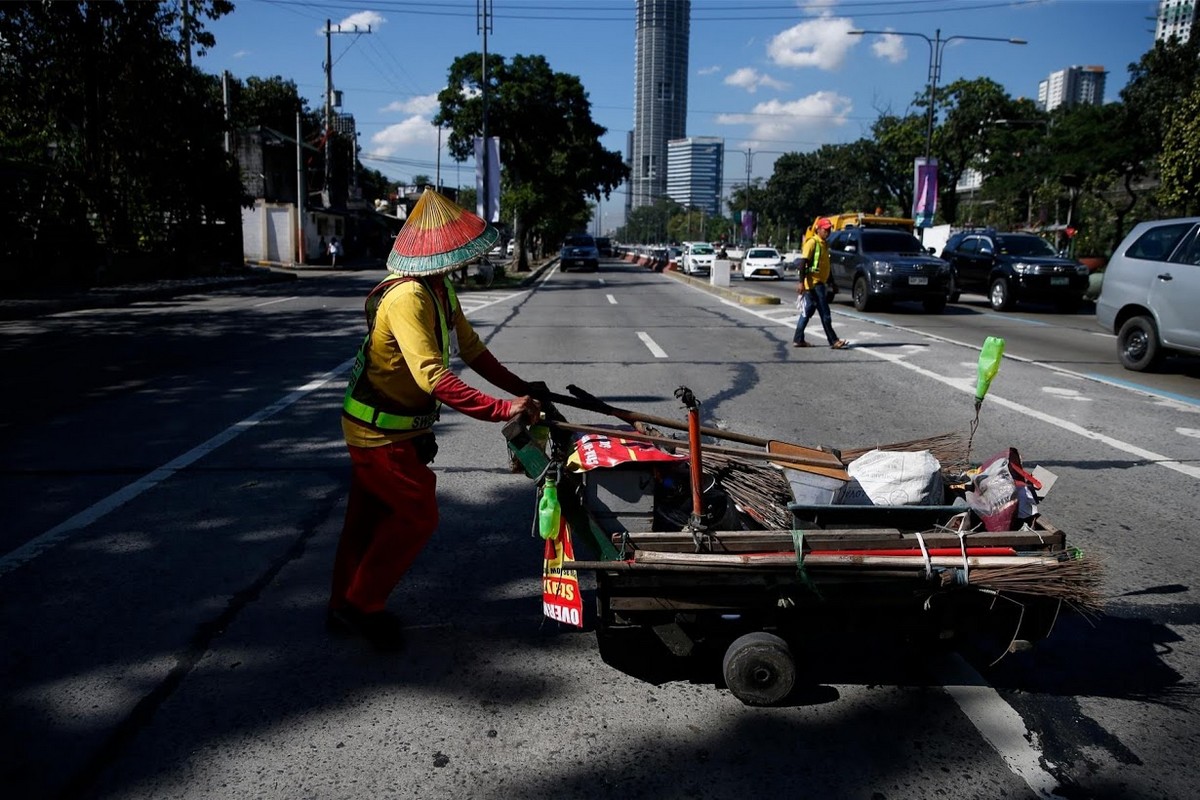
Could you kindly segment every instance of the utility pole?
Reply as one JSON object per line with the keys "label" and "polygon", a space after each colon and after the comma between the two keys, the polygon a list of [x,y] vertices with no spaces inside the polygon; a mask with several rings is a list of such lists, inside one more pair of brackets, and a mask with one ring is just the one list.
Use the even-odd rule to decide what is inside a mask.
{"label": "utility pole", "polygon": [[230,123],[229,94],[229,83],[230,73],[225,69],[222,74],[223,115],[225,128],[224,137],[224,150],[228,155],[232,150]]}
{"label": "utility pole", "polygon": [[296,157],[297,179],[297,255],[296,264],[304,264],[305,227],[303,222],[306,209],[306,201],[304,177],[303,150],[301,126],[301,114],[297,110],[296,117]]}
{"label": "utility pole", "polygon": [[481,73],[482,133],[482,161],[481,166],[482,176],[480,197],[482,201],[483,215],[485,222],[492,223],[490,210],[489,183],[490,175],[488,129],[488,51],[487,46],[488,34],[492,29],[492,0],[477,0],[477,29],[482,35],[482,69]]}
{"label": "utility pole", "polygon": [[[324,67],[326,80],[324,119],[324,184],[323,189],[325,206],[329,207],[332,201],[331,185],[332,167],[333,113],[334,97],[332,71],[331,38],[333,34],[350,34],[357,35],[373,33],[369,25],[365,31],[360,30],[356,24],[352,30],[342,31],[340,24],[335,31],[327,18],[325,28],[326,50]],[[353,152],[351,170],[357,154]],[[351,148],[355,150],[356,144],[352,142]]]}

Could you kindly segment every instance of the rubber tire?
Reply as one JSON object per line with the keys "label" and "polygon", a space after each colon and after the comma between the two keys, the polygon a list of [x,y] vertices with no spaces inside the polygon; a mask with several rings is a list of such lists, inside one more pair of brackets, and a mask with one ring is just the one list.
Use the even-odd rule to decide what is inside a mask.
{"label": "rubber tire", "polygon": [[865,277],[861,276],[855,279],[852,292],[853,302],[855,309],[861,312],[867,312],[873,309],[876,305],[875,301],[870,295]]}
{"label": "rubber tire", "polygon": [[1152,369],[1161,361],[1163,353],[1154,321],[1150,316],[1135,316],[1127,320],[1121,327],[1117,336],[1118,357],[1123,367],[1132,371],[1146,371]]}
{"label": "rubber tire", "polygon": [[961,296],[961,292],[958,288],[956,279],[952,276],[950,282],[948,297],[948,302],[953,303],[959,302]]}
{"label": "rubber tire", "polygon": [[1007,280],[1003,278],[996,278],[992,282],[989,288],[988,300],[993,310],[1003,312],[1011,310],[1014,305],[1014,300]]}
{"label": "rubber tire", "polygon": [[943,296],[940,297],[928,298],[923,301],[923,307],[926,313],[935,314],[943,313],[947,304],[947,298]]}
{"label": "rubber tire", "polygon": [[783,700],[791,693],[796,681],[796,664],[787,643],[781,637],[765,632],[759,631],[743,635],[729,645],[722,662],[722,671],[727,688],[747,706],[772,706]]}

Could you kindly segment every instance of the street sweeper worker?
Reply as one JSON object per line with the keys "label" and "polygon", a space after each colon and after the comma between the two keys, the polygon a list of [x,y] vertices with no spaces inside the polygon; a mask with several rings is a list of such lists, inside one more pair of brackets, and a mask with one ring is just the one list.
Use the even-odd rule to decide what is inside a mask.
{"label": "street sweeper worker", "polygon": [[[442,403],[475,419],[499,423],[521,414],[530,425],[540,419],[540,407],[528,384],[503,366],[486,347],[460,310],[448,274],[488,250],[497,238],[495,228],[428,188],[418,201],[396,239],[386,265],[391,274],[373,289],[366,301],[368,331],[352,370],[342,408],[342,429],[353,467],[345,520],[334,563],[327,621],[332,630],[358,635],[380,650],[395,650],[401,644],[401,620],[386,609],[388,597],[420,553],[437,526],[436,477],[429,465],[438,450],[433,430]],[[516,399],[497,399],[467,384],[450,370],[450,355],[456,354],[479,375]]]}

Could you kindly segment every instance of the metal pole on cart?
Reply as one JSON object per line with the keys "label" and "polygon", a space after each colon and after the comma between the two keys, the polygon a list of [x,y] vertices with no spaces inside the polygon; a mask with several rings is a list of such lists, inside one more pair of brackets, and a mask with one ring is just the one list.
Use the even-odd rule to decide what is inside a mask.
{"label": "metal pole on cart", "polygon": [[695,535],[704,529],[703,518],[701,437],[701,431],[699,411],[699,403],[690,389],[680,386],[673,395],[682,402],[688,411],[688,431],[692,505],[692,511],[688,525]]}

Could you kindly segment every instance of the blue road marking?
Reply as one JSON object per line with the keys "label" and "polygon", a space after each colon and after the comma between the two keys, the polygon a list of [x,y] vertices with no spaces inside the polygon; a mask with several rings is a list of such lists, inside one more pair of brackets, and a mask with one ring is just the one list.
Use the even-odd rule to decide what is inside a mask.
{"label": "blue road marking", "polygon": [[1191,397],[1177,393],[1164,391],[1133,382],[1093,373],[1086,376],[1100,382],[1140,391],[1150,395],[1200,407],[1200,398]]}

